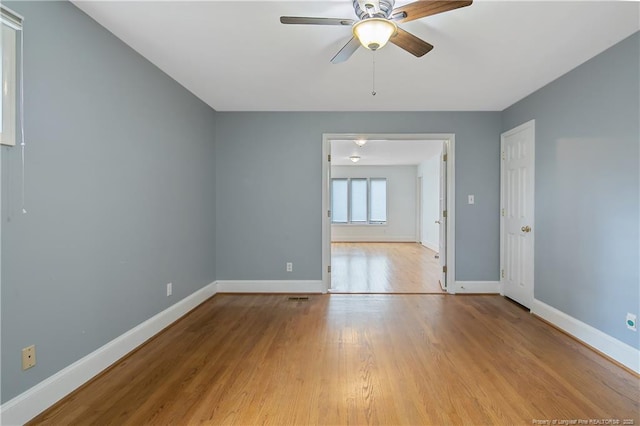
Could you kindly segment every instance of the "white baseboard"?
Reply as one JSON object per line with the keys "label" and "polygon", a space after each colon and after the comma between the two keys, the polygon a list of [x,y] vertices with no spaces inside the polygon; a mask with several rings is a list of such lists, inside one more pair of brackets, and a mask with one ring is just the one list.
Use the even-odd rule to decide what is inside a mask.
{"label": "white baseboard", "polygon": [[8,401],[0,407],[0,417],[2,425],[21,425],[27,422],[88,381],[184,315],[216,293],[216,286],[213,282],[128,331],[91,353],[63,369],[14,398]]}
{"label": "white baseboard", "polygon": [[331,236],[331,242],[412,242],[416,242],[415,236],[391,236],[383,235],[377,236]]}
{"label": "white baseboard", "polygon": [[437,245],[432,242],[422,242],[421,244],[425,247],[436,252],[437,254],[439,251],[439,246]]}
{"label": "white baseboard", "polygon": [[632,370],[640,374],[640,350],[633,347],[557,309],[538,300],[534,299],[532,306],[531,312],[537,316],[547,321],[600,352],[606,355]]}
{"label": "white baseboard", "polygon": [[223,293],[325,293],[326,291],[321,280],[228,280],[220,280],[216,282],[218,292]]}
{"label": "white baseboard", "polygon": [[455,281],[454,292],[458,294],[500,294],[500,281]]}

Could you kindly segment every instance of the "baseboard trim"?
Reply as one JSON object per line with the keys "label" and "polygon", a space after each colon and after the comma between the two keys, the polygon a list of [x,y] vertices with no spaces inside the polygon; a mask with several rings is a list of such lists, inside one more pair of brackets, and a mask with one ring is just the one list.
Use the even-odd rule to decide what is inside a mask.
{"label": "baseboard trim", "polygon": [[216,283],[211,283],[159,313],[58,372],[2,405],[0,409],[1,425],[21,425],[27,422],[91,379],[180,318],[209,298],[216,294]]}
{"label": "baseboard trim", "polygon": [[535,315],[564,331],[599,352],[628,368],[638,374],[640,374],[640,350],[633,347],[587,324],[559,310],[536,299],[533,300],[531,312]]}
{"label": "baseboard trim", "polygon": [[425,247],[437,253],[439,252],[439,248],[436,244],[429,242],[422,242],[421,244]]}
{"label": "baseboard trim", "polygon": [[454,292],[457,294],[500,294],[500,281],[455,281]]}
{"label": "baseboard trim", "polygon": [[217,286],[218,293],[325,293],[326,291],[321,280],[220,280],[216,282]]}
{"label": "baseboard trim", "polygon": [[379,236],[331,236],[331,242],[411,242],[415,243],[416,239],[415,236],[390,236],[383,235]]}

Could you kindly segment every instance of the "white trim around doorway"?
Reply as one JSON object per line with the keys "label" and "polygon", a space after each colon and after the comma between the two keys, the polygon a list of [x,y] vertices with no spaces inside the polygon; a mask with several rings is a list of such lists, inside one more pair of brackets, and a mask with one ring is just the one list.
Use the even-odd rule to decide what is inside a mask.
{"label": "white trim around doorway", "polygon": [[328,292],[331,285],[331,276],[329,270],[331,258],[331,223],[329,211],[330,207],[330,163],[329,158],[331,151],[331,140],[338,140],[364,138],[368,139],[407,140],[445,140],[447,152],[447,237],[446,245],[447,273],[447,291],[452,294],[456,292],[455,277],[455,134],[451,133],[388,134],[373,133],[369,134],[356,133],[324,133],[322,141],[322,186],[321,190],[322,198],[322,221],[321,225],[322,239],[322,280],[324,292]]}

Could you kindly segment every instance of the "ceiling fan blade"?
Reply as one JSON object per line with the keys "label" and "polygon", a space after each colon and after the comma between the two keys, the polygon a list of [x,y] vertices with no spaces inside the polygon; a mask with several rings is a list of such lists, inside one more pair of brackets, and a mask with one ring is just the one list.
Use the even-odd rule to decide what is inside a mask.
{"label": "ceiling fan blade", "polygon": [[349,59],[352,55],[361,45],[358,39],[353,36],[350,41],[344,46],[341,49],[331,60],[332,64],[336,64],[344,62]]}
{"label": "ceiling fan blade", "polygon": [[353,25],[355,21],[351,19],[331,18],[307,17],[281,16],[279,21],[283,24],[291,24],[314,25],[328,25],[349,26]]}
{"label": "ceiling fan blade", "polygon": [[434,46],[408,32],[398,27],[396,36],[391,37],[389,41],[394,44],[412,54],[417,57],[421,57],[433,49]]}
{"label": "ceiling fan blade", "polygon": [[398,8],[394,9],[390,18],[397,22],[406,22],[445,12],[459,8],[468,6],[472,4],[472,0],[419,0]]}

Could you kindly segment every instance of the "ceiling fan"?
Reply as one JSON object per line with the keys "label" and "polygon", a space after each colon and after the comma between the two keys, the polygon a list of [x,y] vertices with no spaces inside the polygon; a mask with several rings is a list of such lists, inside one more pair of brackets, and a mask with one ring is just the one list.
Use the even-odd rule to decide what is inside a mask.
{"label": "ceiling fan", "polygon": [[361,45],[370,50],[374,51],[380,49],[389,41],[417,57],[421,57],[433,49],[432,45],[397,26],[397,23],[407,22],[471,5],[472,0],[420,0],[394,9],[395,0],[353,0],[353,6],[358,19],[340,18],[305,17],[283,16],[279,19],[282,24],[322,25],[352,26],[353,36],[330,61],[335,64],[346,61]]}

